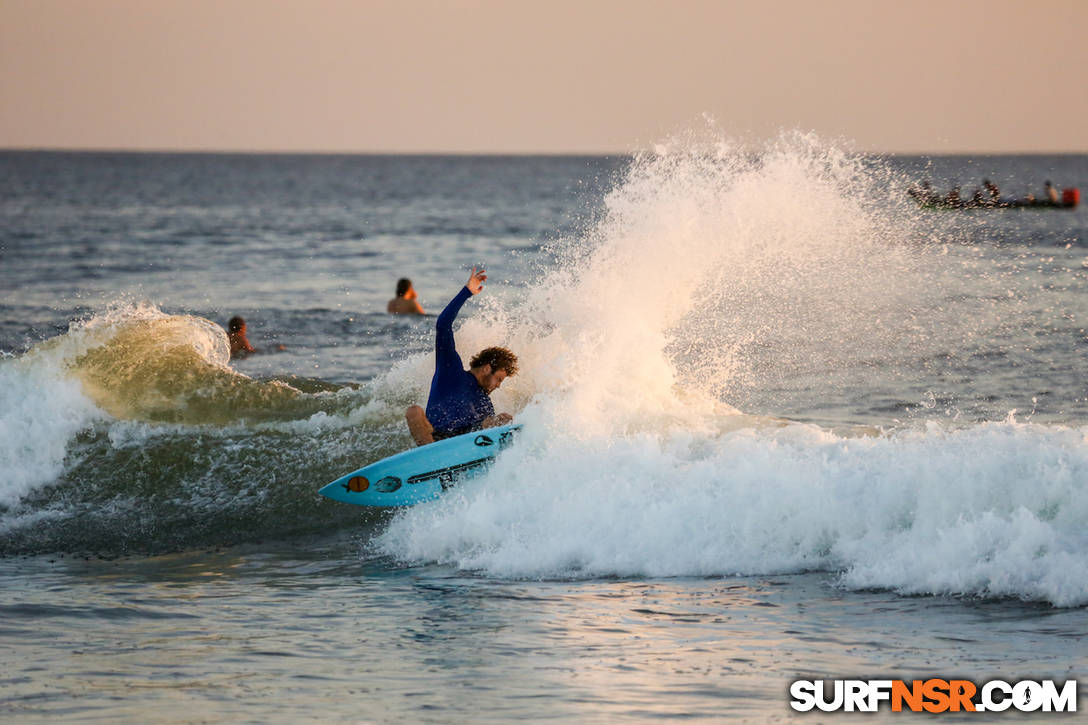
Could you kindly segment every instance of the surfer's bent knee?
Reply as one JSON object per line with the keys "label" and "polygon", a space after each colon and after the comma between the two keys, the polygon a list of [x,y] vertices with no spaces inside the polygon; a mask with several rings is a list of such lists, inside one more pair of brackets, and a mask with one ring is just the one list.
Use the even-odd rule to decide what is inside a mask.
{"label": "surfer's bent knee", "polygon": [[433,427],[427,418],[424,410],[421,406],[413,405],[406,409],[405,414],[406,419],[410,433],[417,446],[422,446],[434,442]]}

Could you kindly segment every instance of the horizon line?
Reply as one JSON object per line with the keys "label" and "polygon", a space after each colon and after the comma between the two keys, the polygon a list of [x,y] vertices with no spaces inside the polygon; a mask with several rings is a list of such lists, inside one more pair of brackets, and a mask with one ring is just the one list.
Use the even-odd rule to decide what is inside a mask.
{"label": "horizon line", "polygon": [[[492,150],[391,150],[327,149],[254,149],[83,146],[0,146],[0,153],[18,152],[33,153],[101,153],[223,155],[343,156],[436,156],[521,157],[631,157],[652,149],[618,150],[526,150],[514,151]],[[1063,156],[1088,155],[1088,150],[1040,151],[1036,150],[997,151],[993,150],[942,150],[936,151],[904,150],[854,150],[861,155],[888,156],[921,156],[928,157],[981,155],[986,156]],[[752,147],[749,151],[759,151]]]}

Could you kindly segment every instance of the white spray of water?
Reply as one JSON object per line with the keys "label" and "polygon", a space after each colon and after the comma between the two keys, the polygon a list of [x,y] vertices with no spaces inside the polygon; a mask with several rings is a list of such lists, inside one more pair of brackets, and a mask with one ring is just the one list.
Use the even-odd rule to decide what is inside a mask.
{"label": "white spray of water", "polygon": [[459,344],[470,350],[502,340],[520,354],[523,371],[495,395],[497,408],[518,408],[527,431],[487,476],[449,498],[402,513],[375,544],[383,551],[409,561],[438,561],[506,577],[689,576],[837,570],[847,585],[890,587],[906,592],[943,592],[1040,598],[1064,605],[1088,601],[1088,543],[1077,525],[1088,506],[1088,452],[1083,431],[1022,426],[1010,421],[957,432],[933,429],[873,437],[841,436],[824,429],[740,414],[727,403],[730,392],[817,362],[832,369],[845,354],[887,356],[890,347],[912,344],[909,305],[926,291],[925,261],[913,253],[910,223],[866,206],[884,182],[858,159],[794,134],[755,157],[721,145],[671,144],[639,159],[607,199],[605,217],[589,235],[553,250],[557,262],[518,300],[492,300],[485,314],[473,315],[458,333]]}
{"label": "white spray of water", "polygon": [[[502,339],[525,361],[501,402],[521,403],[542,392],[563,402],[553,406],[565,424],[600,433],[655,429],[672,421],[682,426],[701,425],[708,415],[722,412],[731,391],[821,356],[830,365],[844,348],[879,344],[893,335],[885,320],[919,293],[918,262],[904,241],[912,233],[908,225],[865,209],[864,202],[880,191],[880,182],[859,160],[808,137],[790,135],[757,157],[737,151],[724,142],[709,145],[675,142],[637,160],[607,199],[603,220],[586,238],[569,240],[552,251],[556,261],[519,299],[484,299],[488,314],[472,317],[459,332],[459,344],[470,350]],[[772,365],[756,362],[773,349]]]}

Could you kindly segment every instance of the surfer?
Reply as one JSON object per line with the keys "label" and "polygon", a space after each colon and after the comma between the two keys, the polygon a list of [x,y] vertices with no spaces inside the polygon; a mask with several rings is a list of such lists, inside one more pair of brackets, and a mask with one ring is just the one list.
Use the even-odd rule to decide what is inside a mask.
{"label": "surfer", "polygon": [[410,406],[405,413],[409,429],[418,446],[484,428],[503,425],[512,421],[512,416],[506,413],[496,413],[489,397],[507,377],[517,374],[518,364],[516,355],[504,347],[489,347],[479,352],[470,362],[470,368],[466,372],[461,358],[456,350],[452,325],[465,301],[481,291],[483,282],[487,279],[485,270],[473,267],[469,280],[437,318],[435,371],[432,380],[426,411],[419,406]]}
{"label": "surfer", "polygon": [[423,315],[425,313],[421,305],[418,301],[418,295],[414,288],[409,278],[401,278],[397,284],[395,292],[395,297],[388,302],[387,307],[387,312],[391,314],[414,314]]}

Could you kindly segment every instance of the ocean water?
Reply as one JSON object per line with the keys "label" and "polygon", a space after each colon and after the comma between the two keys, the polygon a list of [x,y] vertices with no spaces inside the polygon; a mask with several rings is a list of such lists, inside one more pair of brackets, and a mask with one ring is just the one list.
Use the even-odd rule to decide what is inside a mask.
{"label": "ocean water", "polygon": [[[775,721],[793,719],[787,688],[794,679],[1086,679],[1088,674],[1088,209],[940,211],[917,209],[904,192],[924,180],[969,191],[987,176],[1014,197],[1047,181],[1088,191],[1088,156],[865,157],[813,136],[786,134],[754,150],[706,134],[676,137],[630,157],[313,156],[0,152],[0,675],[0,721],[243,722]],[[503,343],[519,353],[522,368],[492,398],[526,427],[488,474],[407,511],[367,510],[322,499],[316,489],[345,472],[411,446],[402,410],[427,398],[434,318],[479,263],[491,279],[462,312],[456,337],[462,354]],[[398,277],[412,277],[428,316],[409,319],[383,313]],[[223,324],[240,313],[260,354],[230,362]]]}

